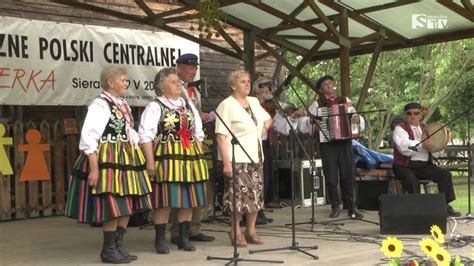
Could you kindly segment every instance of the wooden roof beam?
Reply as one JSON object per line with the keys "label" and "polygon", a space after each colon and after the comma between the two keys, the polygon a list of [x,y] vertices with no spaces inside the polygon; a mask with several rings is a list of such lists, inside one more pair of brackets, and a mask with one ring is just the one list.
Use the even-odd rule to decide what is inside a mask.
{"label": "wooden roof beam", "polygon": [[145,13],[148,17],[153,17],[155,14],[148,6],[143,0],[135,0],[135,2]]}
{"label": "wooden roof beam", "polygon": [[344,39],[339,39],[316,28],[311,25],[307,24],[280,11],[274,8],[263,3],[253,4],[256,7],[283,20],[291,23],[325,39],[339,45],[350,45],[350,41],[345,42]]}
{"label": "wooden roof beam", "polygon": [[[352,19],[365,26],[372,29],[373,30],[378,32],[380,29],[384,29],[387,33],[387,36],[394,40],[403,44],[407,44],[408,40],[407,38],[390,29],[367,18],[366,18],[354,11],[348,10],[348,16]],[[327,0],[320,0],[320,2],[333,9],[339,12],[343,12],[341,11],[346,8],[340,4],[333,1]]]}
{"label": "wooden roof beam", "polygon": [[266,40],[273,43],[277,46],[284,47],[290,51],[300,55],[303,55],[307,53],[308,49],[296,44],[289,42],[285,39],[279,38],[277,36],[273,37],[271,37],[263,35],[257,35],[260,39],[265,40]]}
{"label": "wooden roof beam", "polygon": [[[277,61],[277,65],[276,65],[272,79],[272,80],[277,82],[277,86],[279,87],[280,77],[281,71],[283,64],[279,61]],[[282,52],[281,50],[280,55],[284,58],[286,57],[287,51],[286,49],[282,49]]]}
{"label": "wooden roof beam", "polygon": [[[273,57],[274,57],[280,62],[287,68],[288,68],[291,74],[296,76],[302,80],[305,84],[311,88],[314,88],[315,84],[314,81],[313,81],[304,75],[299,71],[284,58],[276,51],[267,44],[262,40],[257,38],[256,40],[262,48],[266,50],[271,53]],[[275,93],[277,98],[282,91],[282,87],[279,87]]]}
{"label": "wooden roof beam", "polygon": [[256,56],[255,55],[255,60],[256,62],[264,59],[272,55],[271,54],[271,53],[267,51],[268,52],[265,52]]}
{"label": "wooden roof beam", "polygon": [[135,15],[124,13],[109,9],[86,3],[77,1],[61,0],[53,0],[56,2],[69,6],[73,6],[81,8],[87,10],[112,16],[131,21],[160,28],[166,31],[176,35],[195,42],[199,44],[227,55],[238,59],[243,61],[241,54],[232,51],[205,40],[196,37],[192,35],[169,26],[164,24],[162,19],[149,20],[147,17],[143,17]]}
{"label": "wooden roof beam", "polygon": [[77,7],[82,9],[107,15],[115,17],[136,22],[143,23],[144,19],[142,16],[125,13],[96,5],[87,3],[81,1],[59,0],[52,0],[52,2],[54,2],[69,6]]}
{"label": "wooden roof beam", "polygon": [[230,35],[226,32],[216,23],[215,22],[212,26],[224,39],[236,52],[240,54],[244,52],[243,51],[239,45],[234,41]]}
{"label": "wooden roof beam", "polygon": [[[270,34],[285,30],[288,30],[297,28],[299,27],[292,24],[279,24],[279,25],[272,27],[261,29],[260,32],[262,34]],[[322,21],[319,17],[315,19],[304,20],[301,22],[311,25],[322,23]],[[334,14],[336,15],[327,16],[328,19],[332,21],[337,21],[339,18],[339,14]]]}
{"label": "wooden roof beam", "polygon": [[380,30],[382,31],[372,33],[362,37],[352,40],[351,47],[355,47],[365,42],[375,40],[380,36],[383,36],[385,39],[386,33],[384,30]]}
{"label": "wooden roof beam", "polygon": [[[340,46],[339,50],[340,58],[339,57],[340,67],[340,87],[342,96],[349,97],[350,95],[350,48]],[[348,14],[346,7],[340,12],[341,16],[341,19],[339,27],[341,34],[348,39],[349,35]]]}
{"label": "wooden roof beam", "polygon": [[[321,39],[320,38],[313,46],[304,56],[296,66],[296,70],[301,71],[304,67],[317,53],[323,44],[324,44],[325,40]],[[293,75],[288,75],[283,84],[290,84],[292,80],[293,80],[295,76]],[[339,20],[332,25],[335,27],[339,24]],[[331,30],[327,29],[327,33]]]}
{"label": "wooden roof beam", "polygon": [[380,11],[398,7],[415,3],[420,2],[422,1],[418,0],[400,0],[398,1],[397,1],[380,5],[363,8],[355,10],[352,7],[348,6],[348,7],[353,9],[353,11],[359,13],[359,14],[363,14]]}
{"label": "wooden roof beam", "polygon": [[233,51],[227,49],[205,40],[194,36],[185,32],[176,29],[176,28],[166,25],[164,25],[159,27],[166,31],[194,42],[207,47],[211,49],[215,50],[224,54],[240,60],[243,60],[242,54],[237,53]]}
{"label": "wooden roof beam", "polygon": [[[474,38],[474,30],[470,29],[466,29],[455,32],[448,32],[435,36],[423,37],[411,40],[406,44],[401,44],[392,40],[385,40],[385,44],[382,49],[382,51],[396,50],[397,49],[408,48],[437,43],[453,41],[457,40],[470,38]],[[312,61],[317,61],[338,58],[339,54],[339,49],[332,49],[319,52],[316,56],[312,58]],[[360,45],[351,49],[350,54],[352,56],[354,56],[371,53],[373,52],[375,46],[373,42],[369,44]]]}
{"label": "wooden roof beam", "polygon": [[284,35],[277,34],[273,35],[267,35],[270,37],[275,37],[285,39],[291,39],[308,40],[320,40],[321,38],[317,36],[313,35]]}
{"label": "wooden roof beam", "polygon": [[343,39],[343,37],[339,32],[334,26],[329,19],[319,7],[315,2],[314,0],[305,0],[305,1],[310,7],[317,16],[321,19],[323,23],[330,31],[330,33],[334,34],[338,39]]}
{"label": "wooden roof beam", "polygon": [[373,77],[377,64],[383,45],[384,41],[384,37],[380,36],[375,46],[374,52],[373,52],[370,64],[361,90],[359,96],[359,101],[358,99],[356,110],[361,113],[364,109],[365,100],[367,96],[368,90],[369,87]]}
{"label": "wooden roof beam", "polygon": [[184,22],[190,20],[194,18],[194,15],[192,14],[186,14],[179,16],[175,16],[167,18],[157,18],[159,21],[159,19],[163,20],[165,24],[172,23],[180,22]]}
{"label": "wooden roof beam", "polygon": [[470,0],[461,0],[461,2],[466,9],[472,12],[474,12],[474,8]]}
{"label": "wooden roof beam", "polygon": [[[299,14],[306,8],[307,4],[306,2],[302,2],[299,6],[294,9],[289,15],[293,17],[295,17]],[[283,21],[276,26],[271,28],[281,29],[279,28],[284,27],[294,28],[295,26],[288,23],[289,22]],[[267,32],[268,29],[271,29],[269,28],[261,30],[260,30],[256,33],[269,34],[273,33],[270,31]],[[274,31],[277,32],[281,30],[279,30]]]}
{"label": "wooden roof beam", "polygon": [[460,6],[452,1],[448,0],[438,0],[436,1],[452,11],[465,18],[471,21],[472,22],[474,22],[474,12],[461,6]]}
{"label": "wooden roof beam", "polygon": [[183,6],[185,7],[176,8],[171,10],[165,11],[158,13],[155,14],[151,17],[149,18],[153,19],[162,18],[175,15],[178,14],[180,14],[196,9],[192,6]]}

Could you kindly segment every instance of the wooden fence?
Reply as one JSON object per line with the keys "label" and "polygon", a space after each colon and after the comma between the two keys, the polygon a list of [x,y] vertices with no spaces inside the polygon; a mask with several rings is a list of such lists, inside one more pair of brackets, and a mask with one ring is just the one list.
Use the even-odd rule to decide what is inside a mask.
{"label": "wooden fence", "polygon": [[[17,122],[13,124],[6,125],[6,132],[4,137],[13,137],[13,145],[4,146],[14,171],[14,175],[2,175],[0,171],[0,221],[46,216],[59,215],[64,214],[68,184],[68,176],[78,155],[78,130],[74,119],[65,119],[51,122],[44,121],[37,123],[30,121],[25,123],[21,122]],[[25,133],[30,129],[36,129],[40,131],[42,136],[41,143],[46,143],[50,144],[50,150],[44,153],[44,155],[50,175],[50,180],[44,181],[29,181],[25,182],[19,181],[20,175],[25,162],[26,153],[17,151],[18,145],[25,143]]]}
{"label": "wooden fence", "polygon": [[[3,137],[13,137],[13,145],[4,146],[14,171],[14,175],[0,175],[0,221],[59,215],[64,215],[68,185],[68,178],[78,154],[78,143],[79,137],[77,125],[74,119],[63,119],[63,120],[32,122],[18,122],[6,125],[6,131]],[[44,153],[51,179],[47,181],[32,181],[24,182],[18,181],[26,159],[26,153],[17,151],[18,144],[25,144],[25,134],[30,129],[40,130],[42,137],[41,143],[50,143],[50,150]],[[273,132],[272,138],[273,148],[273,160],[282,160],[290,158],[291,145],[287,136]],[[464,147],[448,148],[447,157],[442,160],[449,160],[452,166],[453,161],[457,160],[456,169],[449,169],[453,171],[459,171],[459,165],[464,171],[467,166],[466,161],[459,164],[463,156],[467,154]],[[318,158],[318,144],[308,135],[300,134],[300,139],[304,147],[311,157]],[[293,150],[295,159],[301,159],[306,160],[303,150],[295,139],[295,144]]]}

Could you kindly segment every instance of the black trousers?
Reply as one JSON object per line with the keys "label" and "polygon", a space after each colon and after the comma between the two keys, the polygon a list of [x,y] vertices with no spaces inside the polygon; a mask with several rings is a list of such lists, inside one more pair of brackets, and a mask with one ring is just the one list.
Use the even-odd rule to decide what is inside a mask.
{"label": "black trousers", "polygon": [[262,142],[264,157],[263,167],[264,181],[264,202],[268,203],[273,202],[274,198],[273,171],[273,166],[272,148],[270,142],[271,141],[266,140],[262,141]]}
{"label": "black trousers", "polygon": [[356,206],[356,193],[355,170],[355,164],[353,159],[352,142],[351,140],[345,140],[341,141],[336,141],[328,143],[321,143],[320,148],[323,172],[324,173],[327,193],[327,199],[330,204],[334,206],[340,204],[341,200],[338,191],[338,181],[340,175],[341,183],[341,192],[347,200],[349,210],[350,209]]}
{"label": "black trousers", "polygon": [[445,194],[446,202],[448,203],[455,200],[455,194],[452,182],[452,176],[449,170],[441,168],[435,165],[430,162],[416,161],[410,161],[408,167],[393,164],[393,171],[395,175],[401,182],[404,189],[409,193],[420,193],[420,188],[418,180],[430,180],[437,183],[439,192]]}

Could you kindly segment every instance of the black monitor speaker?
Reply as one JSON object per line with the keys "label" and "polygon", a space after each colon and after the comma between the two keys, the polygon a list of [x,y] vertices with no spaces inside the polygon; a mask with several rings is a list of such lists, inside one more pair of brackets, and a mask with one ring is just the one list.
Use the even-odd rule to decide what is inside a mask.
{"label": "black monitor speaker", "polygon": [[380,201],[380,228],[382,234],[430,234],[430,229],[432,225],[438,225],[444,234],[446,232],[447,214],[446,203],[444,194],[382,194]]}

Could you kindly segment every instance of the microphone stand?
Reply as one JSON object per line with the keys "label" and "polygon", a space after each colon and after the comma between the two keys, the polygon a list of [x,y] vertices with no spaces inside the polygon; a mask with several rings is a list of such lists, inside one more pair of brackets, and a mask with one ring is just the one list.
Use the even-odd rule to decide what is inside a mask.
{"label": "microphone stand", "polygon": [[[232,145],[232,187],[233,191],[232,196],[232,204],[233,212],[232,210],[233,230],[234,237],[233,246],[233,257],[221,257],[207,256],[207,260],[228,260],[228,262],[224,265],[228,265],[232,264],[237,265],[238,262],[246,261],[251,262],[281,263],[285,262],[281,260],[262,260],[248,259],[240,258],[237,247],[237,226],[236,226],[239,221],[237,221],[236,192],[237,188],[236,181],[236,170],[235,149],[235,145],[238,145],[250,160],[252,164],[255,164],[251,157],[243,147],[234,134],[218,113],[219,112],[215,112],[216,117],[221,121],[232,137],[231,143]],[[204,98],[209,106],[211,106],[209,102],[205,96]]]}
{"label": "microphone stand", "polygon": [[[212,215],[209,216],[202,220],[200,221],[203,223],[212,223],[215,221],[223,223],[228,223],[226,216],[222,213],[221,215],[217,215],[217,211],[216,210],[219,205],[219,191],[220,193],[219,186],[220,182],[219,181],[220,176],[218,176],[217,171],[218,160],[217,159],[217,150],[213,149],[211,153],[211,158],[213,167],[212,168],[212,174],[214,179],[213,182],[214,187],[213,200],[213,204]],[[213,141],[215,143],[217,143],[216,139],[214,136]]]}
{"label": "microphone stand", "polygon": [[[291,200],[292,238],[292,242],[291,246],[286,247],[276,248],[257,250],[249,250],[250,255],[251,254],[259,252],[275,251],[284,250],[295,250],[299,252],[303,253],[311,257],[316,260],[320,258],[315,255],[309,253],[302,249],[318,249],[318,245],[310,246],[298,246],[298,243],[296,241],[295,230],[295,195],[296,179],[293,174],[294,170],[294,138],[296,138],[299,144],[302,148],[305,154],[309,159],[309,156],[304,147],[301,141],[298,137],[294,128],[289,121],[288,117],[277,100],[273,99],[275,103],[282,115],[285,119],[290,127],[290,135],[289,133],[290,141],[290,164],[291,196]],[[311,165],[313,169],[317,169],[314,161],[310,160]],[[314,170],[312,173],[316,172]],[[314,191],[314,185],[313,188]]]}
{"label": "microphone stand", "polygon": [[467,127],[468,125],[467,135],[468,139],[467,144],[468,150],[468,212],[465,216],[469,219],[473,219],[471,212],[471,187],[472,167],[472,163],[471,142],[471,114],[470,109],[472,108],[469,108],[467,112]]}
{"label": "microphone stand", "polygon": [[[297,224],[305,224],[310,223],[312,226],[312,232],[315,223],[326,225],[345,225],[337,222],[346,220],[348,219],[339,219],[327,221],[315,222],[314,217],[314,198],[312,202],[312,217],[309,222],[303,222]],[[316,120],[321,120],[322,117],[340,116],[341,114],[328,115],[324,116],[315,116],[310,113],[307,106],[300,97],[293,86],[290,84],[291,89],[292,89],[299,100],[303,105],[307,112],[310,117]],[[350,186],[351,194],[350,196],[352,201],[353,214],[351,219],[356,219],[355,212],[356,206],[355,208],[356,203],[355,192],[355,178],[351,178],[350,182]],[[359,114],[386,111],[386,109],[380,109],[382,110],[366,111],[362,112],[350,113],[344,114],[351,116],[355,114]],[[320,131],[328,142],[330,139],[321,128],[318,122],[314,123],[315,124],[319,133]],[[363,221],[370,223],[379,224],[374,222],[362,219],[357,219]],[[312,192],[313,198],[315,193],[313,185]]]}

